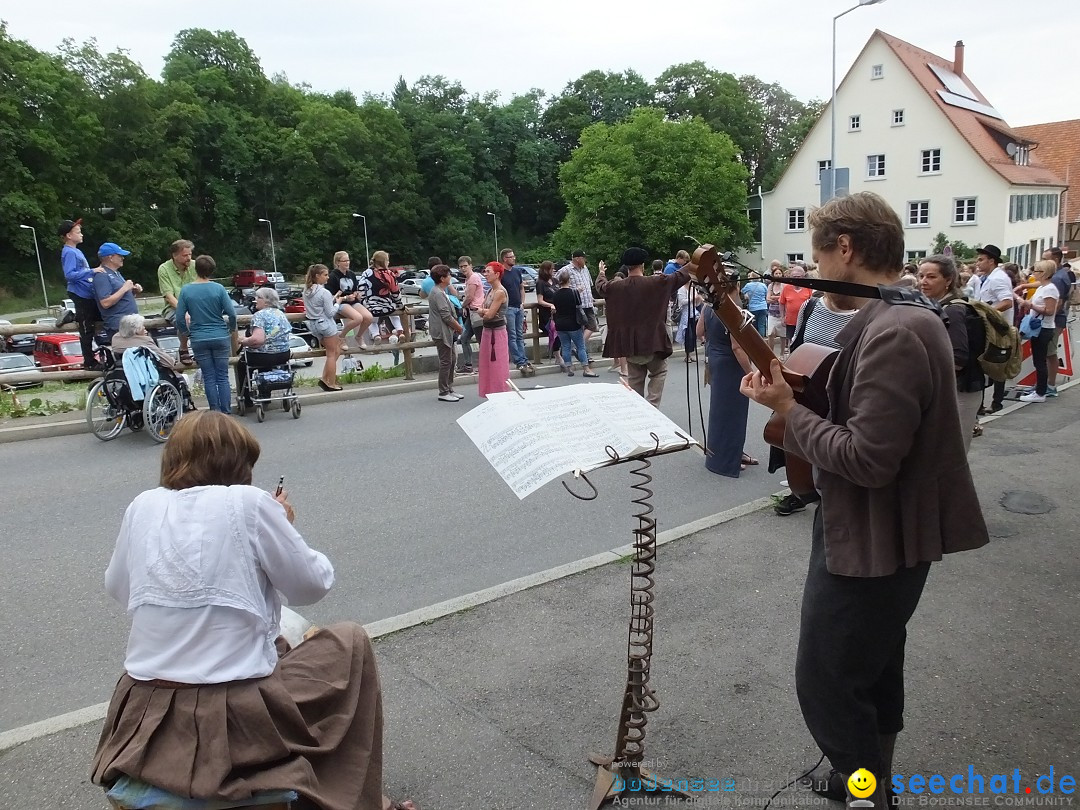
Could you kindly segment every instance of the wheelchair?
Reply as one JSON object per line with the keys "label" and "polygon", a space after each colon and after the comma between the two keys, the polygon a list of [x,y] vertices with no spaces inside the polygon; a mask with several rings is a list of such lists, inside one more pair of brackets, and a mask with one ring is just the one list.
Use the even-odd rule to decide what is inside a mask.
{"label": "wheelchair", "polygon": [[256,352],[245,348],[240,353],[237,365],[237,413],[241,416],[245,415],[249,407],[253,408],[258,422],[264,422],[268,408],[272,407],[274,391],[280,393],[279,400],[283,411],[291,412],[293,419],[299,419],[302,410],[298,395],[293,388],[295,374],[290,366],[291,352]]}
{"label": "wheelchair", "polygon": [[122,365],[110,349],[103,347],[98,352],[98,360],[104,368],[103,376],[91,385],[87,393],[86,418],[92,434],[101,441],[110,441],[120,435],[126,427],[135,433],[144,429],[157,442],[164,444],[181,415],[195,407],[185,381],[170,368],[159,363],[151,351],[142,347],[127,349],[146,371],[149,382],[143,386],[143,399],[134,400],[132,387]]}

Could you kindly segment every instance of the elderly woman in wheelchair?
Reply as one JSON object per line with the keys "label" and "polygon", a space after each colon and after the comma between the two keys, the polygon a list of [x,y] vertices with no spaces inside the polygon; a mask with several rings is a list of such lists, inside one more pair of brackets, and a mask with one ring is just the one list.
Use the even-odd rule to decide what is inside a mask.
{"label": "elderly woman in wheelchair", "polygon": [[294,418],[299,418],[301,408],[298,398],[292,388],[294,375],[290,367],[291,353],[289,343],[292,332],[291,325],[282,310],[279,295],[274,288],[262,287],[255,292],[255,310],[248,335],[240,340],[241,351],[236,367],[237,410],[241,416],[250,408],[254,407],[259,422],[264,421],[266,405],[270,403],[273,391],[281,391],[282,410],[291,410]]}
{"label": "elderly woman in wheelchair", "polygon": [[175,424],[186,411],[195,409],[185,378],[173,371],[171,357],[157,346],[147,332],[143,315],[129,314],[120,319],[118,333],[112,338],[111,347],[102,350],[105,373],[88,389],[86,409],[87,422],[94,435],[105,442],[115,438],[127,427],[135,432],[144,428],[157,442],[165,442]]}

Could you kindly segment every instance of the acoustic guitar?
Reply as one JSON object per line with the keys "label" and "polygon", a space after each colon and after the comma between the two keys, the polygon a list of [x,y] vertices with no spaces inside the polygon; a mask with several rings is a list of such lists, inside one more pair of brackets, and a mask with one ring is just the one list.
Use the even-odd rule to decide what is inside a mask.
{"label": "acoustic guitar", "polygon": [[[760,373],[771,382],[770,370],[771,360],[778,359],[755,328],[753,316],[731,300],[730,291],[739,285],[738,273],[729,275],[720,263],[714,245],[701,245],[686,268],[702,291],[703,296]],[[826,386],[830,371],[839,351],[816,344],[804,343],[781,363],[783,376],[793,390],[797,402],[822,416],[826,415],[829,407]],[[786,451],[787,478],[792,492],[807,493],[815,489],[811,463]],[[764,438],[770,445],[782,448],[786,426],[784,418],[774,412],[764,430]]]}

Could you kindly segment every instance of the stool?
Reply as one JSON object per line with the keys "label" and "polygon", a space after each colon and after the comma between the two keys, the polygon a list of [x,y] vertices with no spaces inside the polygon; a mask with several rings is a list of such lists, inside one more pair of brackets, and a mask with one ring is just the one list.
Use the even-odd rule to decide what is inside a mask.
{"label": "stool", "polygon": [[250,798],[235,801],[211,799],[196,799],[182,797],[132,778],[125,776],[120,778],[105,795],[114,810],[288,810],[290,804],[298,798],[298,794],[291,790],[263,791]]}

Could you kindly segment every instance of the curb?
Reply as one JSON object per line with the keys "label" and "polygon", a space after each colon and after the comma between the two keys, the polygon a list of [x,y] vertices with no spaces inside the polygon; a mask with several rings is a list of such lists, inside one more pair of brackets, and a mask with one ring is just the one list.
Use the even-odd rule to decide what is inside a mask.
{"label": "curb", "polygon": [[[415,391],[434,390],[438,388],[437,377],[394,383],[373,384],[362,384],[356,387],[332,392],[315,391],[298,395],[303,406],[334,402],[365,399]],[[89,432],[85,417],[30,424],[18,424],[0,427],[0,444],[36,439],[84,434]],[[551,363],[536,367],[536,376],[561,373],[557,364]],[[462,387],[475,386],[477,382],[477,375],[457,376]],[[597,366],[609,366],[611,361],[600,358],[592,363]]]}

